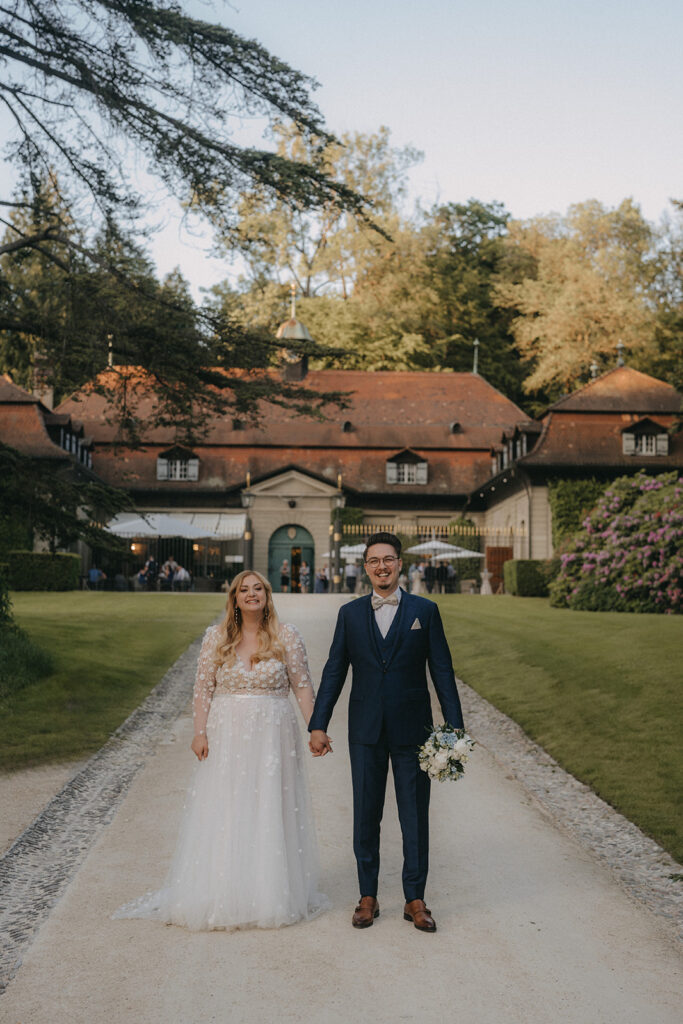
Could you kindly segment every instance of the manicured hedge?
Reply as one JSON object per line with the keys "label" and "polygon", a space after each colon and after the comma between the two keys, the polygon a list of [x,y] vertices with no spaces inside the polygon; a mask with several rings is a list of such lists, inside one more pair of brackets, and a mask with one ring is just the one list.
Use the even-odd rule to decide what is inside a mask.
{"label": "manicured hedge", "polygon": [[547,575],[544,562],[539,560],[512,559],[505,562],[503,566],[505,590],[508,594],[525,597],[542,597],[548,595]]}
{"label": "manicured hedge", "polygon": [[27,551],[9,551],[8,556],[8,575],[10,588],[14,590],[61,591],[78,589],[81,561],[79,555],[68,553],[52,554]]}

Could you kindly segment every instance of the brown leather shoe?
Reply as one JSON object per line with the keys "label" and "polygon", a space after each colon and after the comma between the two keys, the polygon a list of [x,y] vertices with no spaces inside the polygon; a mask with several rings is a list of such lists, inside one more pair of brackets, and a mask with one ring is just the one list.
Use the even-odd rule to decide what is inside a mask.
{"label": "brown leather shoe", "polygon": [[378,917],[380,912],[378,902],[375,897],[365,896],[360,898],[359,904],[355,909],[352,920],[353,926],[357,928],[366,928],[372,926],[374,919]]}
{"label": "brown leather shoe", "polygon": [[415,899],[405,904],[404,911],[404,919],[413,923],[415,928],[422,931],[429,932],[436,932],[436,925],[434,920],[431,916],[431,911],[427,909],[423,900],[419,899]]}

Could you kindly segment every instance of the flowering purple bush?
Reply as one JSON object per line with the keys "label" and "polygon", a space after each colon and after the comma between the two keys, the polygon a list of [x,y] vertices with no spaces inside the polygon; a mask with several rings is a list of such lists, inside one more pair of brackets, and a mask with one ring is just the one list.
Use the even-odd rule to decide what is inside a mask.
{"label": "flowering purple bush", "polygon": [[550,589],[552,605],[574,609],[672,613],[683,611],[683,480],[674,472],[651,477],[641,471],[637,475],[619,478],[609,485],[595,507],[583,522],[583,528],[574,538],[570,550],[561,555],[561,568]]}

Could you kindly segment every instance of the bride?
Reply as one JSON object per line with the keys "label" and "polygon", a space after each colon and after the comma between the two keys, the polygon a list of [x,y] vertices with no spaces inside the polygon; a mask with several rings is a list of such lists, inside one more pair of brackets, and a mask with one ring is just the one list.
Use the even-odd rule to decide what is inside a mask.
{"label": "bride", "polygon": [[174,857],[164,887],[120,908],[113,916],[151,918],[197,930],[277,927],[315,916],[329,905],[325,897],[317,891],[317,851],[307,783],[303,763],[303,744],[288,694],[291,686],[306,724],[312,713],[314,696],[305,647],[299,631],[293,625],[280,625],[276,616],[269,582],[254,570],[240,572],[229,588],[225,621],[206,630],[199,658],[193,700],[194,735],[191,747],[199,761],[187,799]]}

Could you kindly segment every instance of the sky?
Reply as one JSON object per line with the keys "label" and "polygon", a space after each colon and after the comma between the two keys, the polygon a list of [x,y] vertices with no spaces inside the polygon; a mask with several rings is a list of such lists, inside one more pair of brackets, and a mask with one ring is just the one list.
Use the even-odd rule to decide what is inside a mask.
{"label": "sky", "polygon": [[[679,0],[364,0],[233,0],[183,0],[192,15],[225,23],[244,36],[254,38],[294,67],[321,83],[314,96],[332,132],[372,132],[386,124],[395,146],[413,145],[424,153],[424,160],[410,174],[410,198],[429,208],[435,201],[500,200],[517,219],[566,210],[570,205],[593,197],[612,207],[631,196],[649,220],[658,221],[672,197],[683,198],[683,3]],[[239,268],[207,256],[208,238],[189,237],[171,203],[162,205],[155,218],[164,225],[149,247],[161,275],[179,264],[198,298],[201,289],[238,272]],[[244,138],[252,142],[253,126],[246,124]]]}

